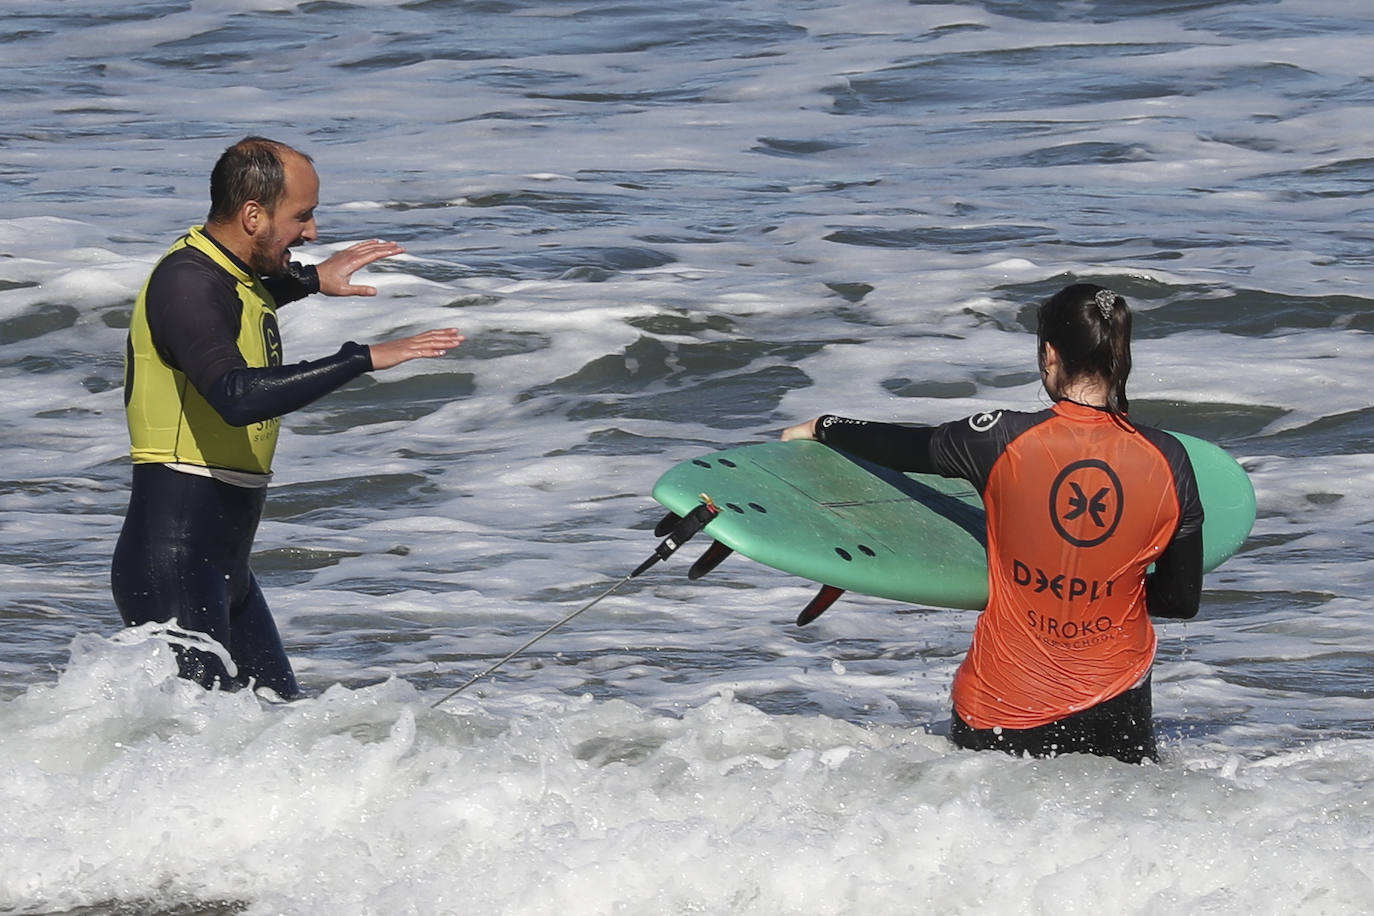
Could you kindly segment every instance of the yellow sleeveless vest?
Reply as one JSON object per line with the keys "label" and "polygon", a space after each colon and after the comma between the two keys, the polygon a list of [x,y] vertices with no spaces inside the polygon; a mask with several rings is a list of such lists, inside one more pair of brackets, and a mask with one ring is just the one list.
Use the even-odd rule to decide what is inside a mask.
{"label": "yellow sleeveless vest", "polygon": [[[185,374],[169,366],[158,353],[146,318],[146,282],[132,313],[126,353],[126,412],[134,463],[179,463],[264,474],[269,474],[281,420],[275,418],[241,427],[229,426],[191,384]],[[168,250],[164,257],[188,245],[205,254],[236,281],[242,312],[237,345],[249,367],[281,366],[282,354],[274,301],[259,279],[244,271],[196,226]]]}

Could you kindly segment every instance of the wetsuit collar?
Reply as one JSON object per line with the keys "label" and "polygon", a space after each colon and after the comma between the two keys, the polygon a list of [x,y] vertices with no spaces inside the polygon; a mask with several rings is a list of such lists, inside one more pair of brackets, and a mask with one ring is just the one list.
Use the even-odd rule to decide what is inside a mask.
{"label": "wetsuit collar", "polygon": [[1127,415],[1113,413],[1107,407],[1090,405],[1067,399],[1060,399],[1054,404],[1053,411],[1058,415],[1067,419],[1089,423],[1101,423],[1105,422],[1114,424],[1125,430],[1134,430],[1135,426]]}
{"label": "wetsuit collar", "polygon": [[244,283],[251,284],[255,278],[248,265],[213,236],[207,226],[193,226],[188,232],[193,236],[198,236],[210,242],[218,252],[223,254],[225,259],[229,262],[227,266],[232,267]]}
{"label": "wetsuit collar", "polygon": [[1107,407],[1087,404],[1067,398],[1059,398],[1054,405],[1054,410],[1066,416],[1081,418],[1088,418],[1101,415],[1112,416],[1111,412]]}

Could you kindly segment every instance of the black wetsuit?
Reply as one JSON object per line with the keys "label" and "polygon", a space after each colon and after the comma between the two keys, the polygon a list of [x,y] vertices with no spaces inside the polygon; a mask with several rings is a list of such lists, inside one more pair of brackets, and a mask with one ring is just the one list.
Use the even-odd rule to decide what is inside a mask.
{"label": "black wetsuit", "polygon": [[[231,676],[218,655],[175,643],[181,675],[209,687],[265,686],[288,698],[300,692],[273,619],[248,562],[265,500],[266,486],[241,486],[204,474],[176,470],[167,463],[147,462],[134,464],[129,508],[113,557],[111,580],[114,598],[126,625],[174,621],[180,628],[207,635],[227,649],[238,671]],[[349,342],[334,356],[294,365],[248,366],[236,342],[243,310],[234,278],[201,251],[189,246],[169,253],[153,271],[144,294],[147,320],[159,360],[183,374],[228,426],[239,427],[275,418],[305,405],[372,368],[369,348]],[[294,264],[287,276],[262,281],[276,304],[284,304],[319,290],[314,269]],[[126,401],[133,384],[126,378]],[[241,269],[243,263],[221,249]]]}

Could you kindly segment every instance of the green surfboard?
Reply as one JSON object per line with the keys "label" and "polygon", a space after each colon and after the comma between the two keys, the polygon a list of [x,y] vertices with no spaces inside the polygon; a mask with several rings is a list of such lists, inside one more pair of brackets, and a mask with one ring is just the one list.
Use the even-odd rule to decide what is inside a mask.
{"label": "green surfboard", "polygon": [[[968,482],[931,475],[906,475],[886,469],[813,441],[777,441],[739,447],[694,458],[672,467],[654,485],[652,496],[677,516],[686,516],[707,496],[720,510],[704,529],[718,544],[771,567],[842,590],[928,606],[982,609],[988,598],[984,513],[980,496]],[[1241,466],[1218,446],[1195,437],[1174,433],[1190,454],[1204,507],[1204,562],[1210,571],[1241,548],[1256,518],[1254,489]]]}

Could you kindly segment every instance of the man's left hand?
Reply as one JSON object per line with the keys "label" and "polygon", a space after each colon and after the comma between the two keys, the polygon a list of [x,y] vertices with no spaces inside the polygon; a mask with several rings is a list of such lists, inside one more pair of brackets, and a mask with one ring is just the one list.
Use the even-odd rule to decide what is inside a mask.
{"label": "man's left hand", "polygon": [[352,284],[352,275],[358,270],[378,260],[403,253],[404,249],[397,243],[375,239],[357,243],[335,253],[316,266],[322,293],[333,296],[375,296],[377,292],[375,287]]}

